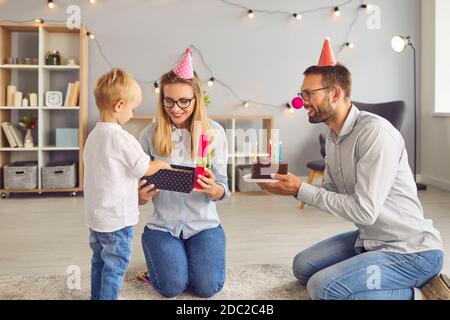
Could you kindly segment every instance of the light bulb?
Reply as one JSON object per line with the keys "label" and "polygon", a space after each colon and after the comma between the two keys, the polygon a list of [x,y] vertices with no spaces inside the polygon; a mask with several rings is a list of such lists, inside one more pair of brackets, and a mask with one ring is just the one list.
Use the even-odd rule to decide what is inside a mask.
{"label": "light bulb", "polygon": [[248,16],[251,20],[252,19],[254,18],[254,14],[252,10],[249,10],[248,12]]}
{"label": "light bulb", "polygon": [[86,35],[92,40],[96,39],[95,38],[95,35],[93,33],[89,32],[87,32]]}
{"label": "light bulb", "polygon": [[154,82],[154,85],[155,89],[154,90],[156,94],[159,94],[160,92],[160,88],[158,82]]}
{"label": "light bulb", "polygon": [[298,13],[294,13],[293,16],[295,19],[300,20],[302,19],[302,15]]}
{"label": "light bulb", "polygon": [[42,19],[37,18],[36,20],[35,18],[35,22],[38,23],[43,24],[44,22],[44,20]]}
{"label": "light bulb", "polygon": [[340,7],[335,7],[334,9],[334,13],[333,13],[335,17],[337,17],[341,16],[341,12],[339,8]]}
{"label": "light bulb", "polygon": [[408,43],[406,38],[401,36],[394,36],[391,41],[391,46],[394,51],[399,53],[403,52]]}
{"label": "light bulb", "polygon": [[51,10],[52,9],[54,8],[54,4],[53,0],[48,0],[48,6]]}
{"label": "light bulb", "polygon": [[347,42],[346,45],[348,47],[351,49],[353,49],[355,47],[354,43],[350,42]]}
{"label": "light bulb", "polygon": [[89,0],[90,5],[91,4],[95,4],[96,2],[96,0]]}
{"label": "light bulb", "polygon": [[248,102],[244,102],[243,106],[246,108],[250,107],[249,106],[249,103]]}
{"label": "light bulb", "polygon": [[215,80],[213,76],[212,78],[210,78],[208,82],[208,86],[211,87],[215,84],[214,83]]}
{"label": "light bulb", "polygon": [[371,4],[362,4],[361,7],[362,9],[366,10],[367,13],[370,13],[373,7]]}

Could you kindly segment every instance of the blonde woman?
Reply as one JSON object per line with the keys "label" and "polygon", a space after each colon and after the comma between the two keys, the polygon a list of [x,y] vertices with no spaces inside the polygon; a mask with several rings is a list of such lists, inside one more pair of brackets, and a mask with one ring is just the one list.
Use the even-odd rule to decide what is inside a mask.
{"label": "blonde woman", "polygon": [[151,191],[152,186],[139,189],[139,200],[141,205],[152,199],[154,207],[142,236],[142,243],[151,283],[156,290],[165,297],[173,297],[182,293],[188,288],[201,297],[210,297],[222,289],[225,277],[225,233],[221,226],[215,202],[226,198],[230,195],[227,179],[227,142],[225,132],[219,124],[207,118],[199,77],[193,72],[187,75],[176,70],[163,75],[160,82],[161,90],[159,97],[157,121],[144,130],[139,140],[144,150],[153,159],[159,159],[174,164],[188,166],[195,166],[195,157],[199,132],[214,132],[215,155],[212,160],[212,170],[206,169],[206,176],[199,176],[198,183],[204,188],[195,190],[189,194],[166,191]]}

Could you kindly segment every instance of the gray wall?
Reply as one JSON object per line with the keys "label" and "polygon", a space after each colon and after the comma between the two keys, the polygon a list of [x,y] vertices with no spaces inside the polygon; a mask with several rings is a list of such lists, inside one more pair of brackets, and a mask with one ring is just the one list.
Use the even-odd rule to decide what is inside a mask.
{"label": "gray wall", "polygon": [[[342,9],[343,15],[338,19],[330,17],[328,10],[306,15],[300,23],[287,16],[257,14],[256,19],[248,20],[243,11],[215,0],[165,0],[143,1],[98,0],[95,6],[89,5],[88,1],[56,1],[56,8],[52,10],[46,8],[45,1],[31,0],[0,1],[0,19],[12,19],[23,20],[38,17],[48,20],[66,19],[66,7],[71,4],[79,4],[82,10],[82,21],[96,36],[103,48],[104,53],[115,66],[123,67],[136,77],[143,80],[153,80],[169,69],[188,45],[194,44],[201,50],[216,76],[232,86],[244,98],[282,105],[278,108],[253,105],[246,109],[242,108],[231,94],[218,85],[210,89],[211,99],[210,114],[262,114],[275,116],[275,128],[281,128],[281,139],[284,145],[284,155],[294,173],[306,175],[305,162],[320,157],[317,135],[327,131],[323,125],[310,126],[304,111],[289,113],[281,106],[297,93],[302,80],[302,72],[308,66],[317,63],[324,37],[331,36],[336,53],[341,44],[346,42],[346,36],[360,3],[356,0],[350,5]],[[420,0],[374,0],[370,2],[381,7],[381,30],[369,30],[366,25],[367,15],[362,13],[353,30],[350,38],[357,46],[352,50],[343,50],[338,60],[347,65],[354,75],[353,100],[368,102],[379,102],[398,99],[407,100],[408,112],[402,132],[412,159],[413,143],[413,76],[411,51],[398,56],[390,48],[390,38],[397,33],[411,35],[419,50],[420,63],[421,33]],[[235,2],[261,9],[296,11],[337,4],[329,0],[305,1],[236,0]],[[90,56],[89,86],[91,90],[96,79],[109,68],[100,55],[95,43],[91,41]],[[150,114],[155,112],[155,96],[151,85],[144,88],[144,102],[138,113]],[[92,94],[89,100],[89,128],[98,118]],[[210,76],[194,53],[195,67],[205,81]]]}

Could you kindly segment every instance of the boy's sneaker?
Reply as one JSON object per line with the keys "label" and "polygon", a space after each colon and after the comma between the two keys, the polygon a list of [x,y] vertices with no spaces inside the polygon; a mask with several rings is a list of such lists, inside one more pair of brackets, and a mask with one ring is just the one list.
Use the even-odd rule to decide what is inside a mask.
{"label": "boy's sneaker", "polygon": [[427,300],[450,300],[450,279],[442,274],[433,278],[421,288],[422,293]]}

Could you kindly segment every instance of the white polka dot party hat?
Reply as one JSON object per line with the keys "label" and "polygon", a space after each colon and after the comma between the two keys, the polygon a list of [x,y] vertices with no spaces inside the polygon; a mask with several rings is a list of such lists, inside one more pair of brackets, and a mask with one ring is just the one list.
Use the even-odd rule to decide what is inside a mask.
{"label": "white polka dot party hat", "polygon": [[195,78],[194,77],[194,73],[193,69],[192,58],[190,52],[190,48],[187,48],[185,53],[177,65],[173,68],[173,72],[177,75],[178,78],[187,80]]}

